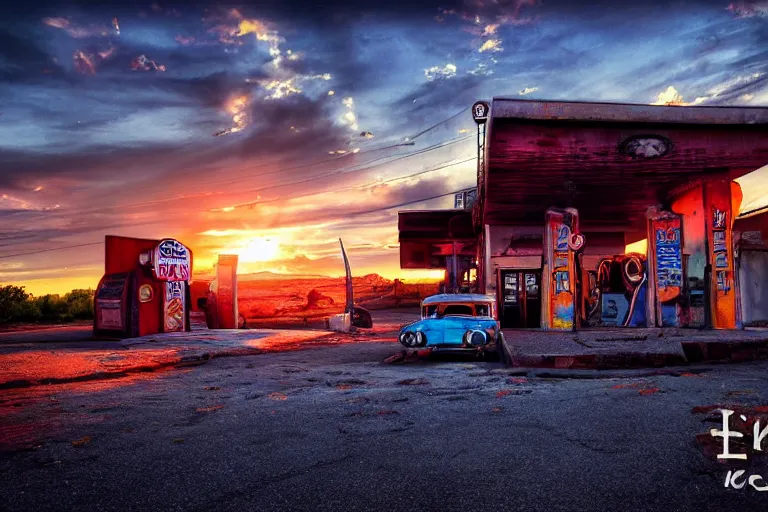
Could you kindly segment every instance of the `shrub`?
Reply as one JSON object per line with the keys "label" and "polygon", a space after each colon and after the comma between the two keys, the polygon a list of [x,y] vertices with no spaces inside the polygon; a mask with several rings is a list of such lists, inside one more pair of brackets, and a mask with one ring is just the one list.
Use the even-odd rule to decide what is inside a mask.
{"label": "shrub", "polygon": [[58,295],[46,295],[32,299],[39,311],[41,320],[47,322],[57,322],[63,314],[67,313],[68,307],[65,301]]}
{"label": "shrub", "polygon": [[0,322],[5,323],[15,321],[34,321],[39,318],[40,312],[30,300],[32,296],[26,292],[23,287],[8,285],[0,288]]}
{"label": "shrub", "polygon": [[94,315],[93,305],[94,291],[90,289],[85,290],[81,289],[74,290],[65,295],[64,299],[67,304],[67,312],[75,319],[85,320],[86,319],[93,319]]}
{"label": "shrub", "polygon": [[0,288],[0,323],[21,322],[71,322],[76,319],[81,320],[92,319],[94,315],[93,310],[93,304],[94,290],[73,290],[62,297],[58,295],[47,295],[39,297],[34,297],[25,291],[24,287],[8,285]]}

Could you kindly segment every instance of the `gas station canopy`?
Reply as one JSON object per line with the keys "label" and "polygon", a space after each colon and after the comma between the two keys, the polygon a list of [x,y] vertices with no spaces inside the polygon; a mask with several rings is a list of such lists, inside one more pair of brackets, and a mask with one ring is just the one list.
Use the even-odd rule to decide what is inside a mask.
{"label": "gas station canopy", "polygon": [[666,204],[671,192],[683,189],[699,179],[717,177],[736,179],[768,164],[768,108],[734,107],[684,107],[602,103],[548,102],[494,98],[489,121],[485,174],[482,178],[480,195],[484,224],[505,224],[508,220],[539,225],[548,207],[554,204],[578,208],[582,222],[593,225],[628,226],[642,222],[649,204]]}

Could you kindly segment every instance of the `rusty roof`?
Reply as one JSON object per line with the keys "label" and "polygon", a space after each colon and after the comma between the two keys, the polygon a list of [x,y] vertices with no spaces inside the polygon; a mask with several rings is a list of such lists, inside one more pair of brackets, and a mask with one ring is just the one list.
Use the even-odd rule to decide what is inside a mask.
{"label": "rusty roof", "polygon": [[490,115],[492,119],[512,119],[550,121],[573,121],[668,124],[743,125],[768,124],[768,107],[674,106],[600,102],[574,102],[539,100],[523,100],[500,97],[493,99]]}
{"label": "rusty roof", "polygon": [[[681,107],[601,103],[529,101],[499,98],[493,100],[486,144],[485,170],[480,184],[483,190],[483,222],[489,224],[541,224],[547,209],[553,206],[572,206],[580,211],[582,221],[593,224],[643,228],[646,207],[665,203],[676,190],[702,179],[735,179],[768,164],[768,108],[726,107]],[[665,139],[668,143],[666,152],[651,158],[636,158],[623,150],[626,142],[643,137]]]}

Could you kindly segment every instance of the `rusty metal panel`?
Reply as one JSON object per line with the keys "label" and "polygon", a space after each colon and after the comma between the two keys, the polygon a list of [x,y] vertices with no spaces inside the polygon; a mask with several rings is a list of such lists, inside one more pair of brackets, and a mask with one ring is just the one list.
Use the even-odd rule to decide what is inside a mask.
{"label": "rusty metal panel", "polygon": [[516,99],[494,98],[491,111],[493,120],[502,118],[511,119],[573,121],[606,122],[658,123],[663,124],[738,125],[768,124],[768,108],[756,107],[664,106],[641,104],[573,102],[520,100]]}
{"label": "rusty metal panel", "polygon": [[474,240],[476,236],[472,224],[472,211],[460,210],[437,210],[435,211],[404,211],[398,212],[398,218],[399,240],[439,241],[444,240]]}
{"label": "rusty metal panel", "polygon": [[[652,128],[625,125],[561,123],[518,123],[511,119],[495,120],[489,150],[484,222],[491,224],[507,224],[525,222],[540,223],[547,208],[554,205],[569,205],[579,209],[582,221],[590,223],[609,222],[629,227],[642,222],[647,208],[665,201],[670,190],[697,179],[710,179],[715,176],[733,179],[762,166],[768,161],[768,127],[671,126]],[[664,157],[643,159],[633,158],[621,152],[622,141],[646,132],[668,139],[672,146]]]}

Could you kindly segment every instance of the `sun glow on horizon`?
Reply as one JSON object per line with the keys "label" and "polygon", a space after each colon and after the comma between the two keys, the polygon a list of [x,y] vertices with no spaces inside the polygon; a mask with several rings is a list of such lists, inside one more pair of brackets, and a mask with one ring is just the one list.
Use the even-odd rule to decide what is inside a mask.
{"label": "sun glow on horizon", "polygon": [[278,239],[271,238],[252,238],[239,247],[222,251],[221,254],[234,254],[238,255],[242,263],[266,262],[277,260],[281,255],[281,245]]}

